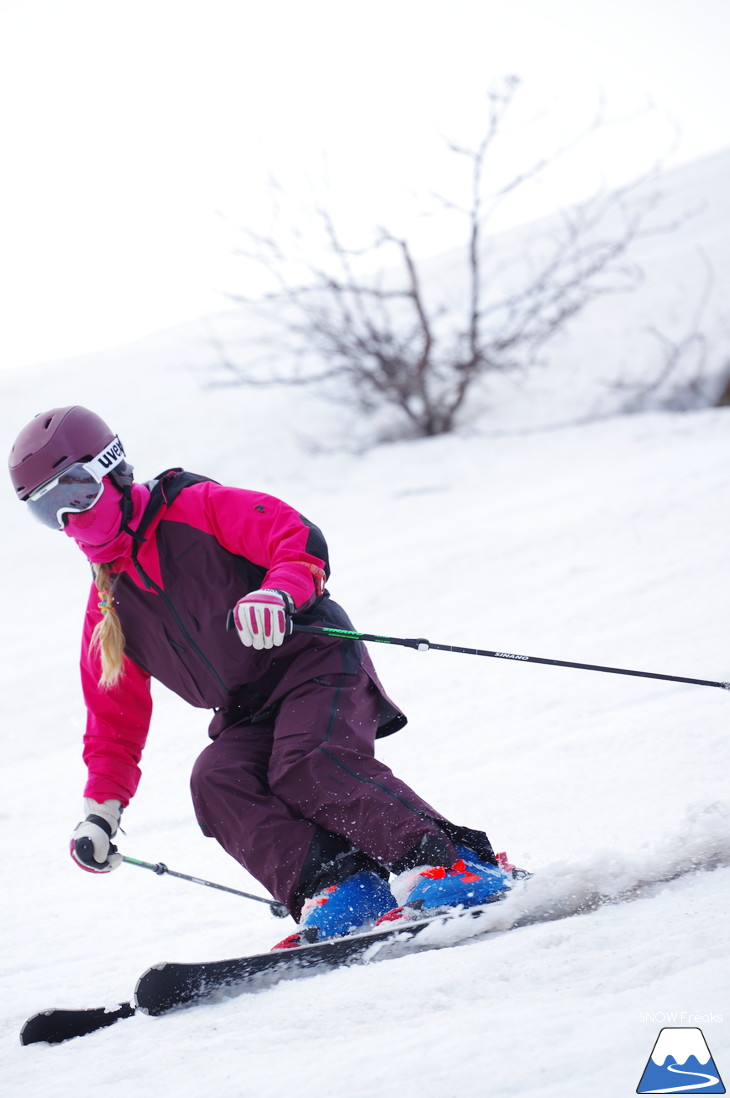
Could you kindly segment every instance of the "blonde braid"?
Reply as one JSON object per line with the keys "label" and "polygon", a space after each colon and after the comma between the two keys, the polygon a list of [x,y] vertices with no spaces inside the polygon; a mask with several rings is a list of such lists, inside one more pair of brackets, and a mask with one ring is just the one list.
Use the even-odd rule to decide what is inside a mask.
{"label": "blonde braid", "polygon": [[125,640],[120,620],[114,608],[113,584],[108,563],[93,565],[95,581],[99,594],[99,607],[102,613],[101,620],[95,625],[90,644],[90,654],[98,649],[101,660],[102,671],[99,681],[100,685],[108,689],[116,685],[121,677],[123,666]]}

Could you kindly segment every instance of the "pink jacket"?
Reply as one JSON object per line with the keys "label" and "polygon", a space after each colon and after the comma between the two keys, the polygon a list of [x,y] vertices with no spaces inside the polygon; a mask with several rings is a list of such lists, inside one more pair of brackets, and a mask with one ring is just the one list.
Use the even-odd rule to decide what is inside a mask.
{"label": "pink jacket", "polygon": [[106,690],[99,685],[100,661],[97,653],[89,654],[89,640],[100,615],[96,586],[92,585],[84,625],[81,658],[82,685],[88,713],[83,752],[89,775],[84,794],[98,801],[114,798],[126,805],[137,789],[141,774],[139,765],[153,713],[149,681],[153,676],[195,706],[218,710],[210,735],[217,735],[228,720],[267,711],[291,688],[320,675],[354,671],[362,664],[382,696],[382,736],[402,726],[406,720],[385,694],[362,644],[295,632],[280,648],[258,653],[241,645],[237,633],[225,631],[226,616],[239,597],[264,586],[285,591],[294,599],[297,622],[352,628],[348,617],[323,588],[328,569],[326,544],[320,531],[289,505],[269,495],[200,480],[189,484],[179,469],[160,477],[149,504],[147,487],[134,484],[135,515],[143,516],[132,524],[145,539],[135,550],[130,536],[127,554],[113,563],[115,608],[122,622],[126,641],[124,673],[117,686]]}

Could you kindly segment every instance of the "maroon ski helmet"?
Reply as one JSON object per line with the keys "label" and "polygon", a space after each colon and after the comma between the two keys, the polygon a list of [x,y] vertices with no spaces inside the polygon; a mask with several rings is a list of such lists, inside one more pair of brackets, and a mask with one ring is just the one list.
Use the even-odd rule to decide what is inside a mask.
{"label": "maroon ski helmet", "polygon": [[[81,406],[68,406],[53,409],[37,415],[23,428],[12,447],[9,462],[10,476],[19,499],[24,500],[39,487],[75,463],[90,460],[102,452],[117,436],[97,414]],[[121,489],[133,482],[133,467],[125,461],[109,474],[114,483]]]}

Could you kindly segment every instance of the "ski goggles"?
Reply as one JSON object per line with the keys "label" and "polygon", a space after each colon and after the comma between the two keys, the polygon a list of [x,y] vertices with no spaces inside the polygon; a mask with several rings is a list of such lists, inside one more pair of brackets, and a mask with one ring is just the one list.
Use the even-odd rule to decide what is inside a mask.
{"label": "ski goggles", "polygon": [[117,435],[100,454],[86,462],[77,462],[46,482],[29,495],[26,501],[33,515],[42,523],[50,528],[62,530],[64,526],[63,517],[69,513],[82,513],[93,507],[104,491],[103,477],[126,460],[125,450]]}

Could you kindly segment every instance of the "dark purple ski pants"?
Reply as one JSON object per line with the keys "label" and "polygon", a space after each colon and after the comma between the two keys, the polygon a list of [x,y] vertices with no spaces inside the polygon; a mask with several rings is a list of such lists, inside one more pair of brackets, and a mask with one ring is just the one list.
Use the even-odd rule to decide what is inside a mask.
{"label": "dark purple ski pants", "polygon": [[436,822],[443,818],[374,757],[379,695],[366,674],[362,671],[312,680],[288,693],[270,720],[251,723],[247,720],[228,726],[199,756],[192,771],[191,788],[197,819],[205,833],[216,838],[222,846],[295,915],[306,893],[306,869],[323,831],[347,841],[341,848],[354,847],[387,871],[418,848],[444,849],[447,858],[456,859],[455,848]]}

